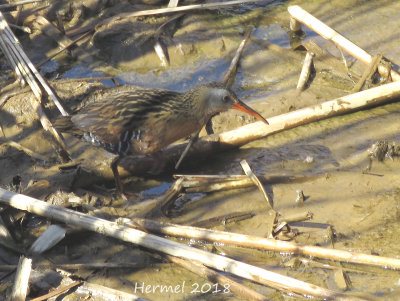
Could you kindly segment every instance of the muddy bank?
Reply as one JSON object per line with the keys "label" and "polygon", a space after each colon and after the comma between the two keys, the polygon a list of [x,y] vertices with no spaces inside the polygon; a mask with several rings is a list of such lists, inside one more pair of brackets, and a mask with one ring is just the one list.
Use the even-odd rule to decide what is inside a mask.
{"label": "muddy bank", "polygon": [[[77,48],[42,67],[42,71],[68,111],[72,112],[97,96],[104,96],[114,85],[110,79],[99,82],[67,79],[71,77],[113,76],[119,83],[184,91],[197,83],[221,80],[248,24],[254,25],[256,29],[244,52],[233,88],[241,98],[267,118],[348,94],[366,67],[346,55],[352,76],[348,76],[336,47],[306,29],[305,40],[313,39],[327,54],[315,57],[313,78],[305,91],[299,95],[295,89],[305,54],[304,49],[293,50],[299,44],[289,38],[287,5],[297,3],[372,54],[381,53],[396,63],[400,60],[397,35],[399,7],[398,1],[316,1],[307,4],[301,1],[275,2],[268,5],[260,4],[189,13],[168,25],[162,35],[157,35],[157,29],[170,18],[166,16],[120,20],[100,28]],[[368,163],[368,148],[379,139],[400,142],[398,127],[399,103],[393,101],[386,105],[304,125],[211,157],[198,164],[183,166],[179,173],[200,174],[244,174],[239,162],[245,158],[257,175],[301,176],[301,181],[284,182],[265,185],[275,207],[283,216],[308,211],[313,213],[313,220],[289,224],[297,235],[293,240],[302,244],[330,247],[329,226],[334,227],[334,248],[370,254],[398,257],[400,245],[398,240],[399,216],[399,162],[397,157],[379,162],[375,160],[369,173],[362,173]],[[150,201],[162,197],[173,181],[171,173],[156,177],[127,177],[124,181],[128,190],[135,193],[127,202],[117,199],[109,166],[112,154],[65,134],[66,143],[76,165],[62,166],[30,105],[31,92],[10,97],[1,109],[0,184],[9,189],[22,188],[22,192],[53,203],[109,219],[120,217],[141,216],[188,225],[235,212],[253,212],[253,217],[229,223],[214,225],[215,229],[261,236],[266,234],[268,226],[267,207],[263,197],[256,187],[209,193],[188,193],[181,196],[175,206],[173,216],[167,217]],[[155,285],[203,284],[208,282],[147,250],[96,234],[69,229],[66,238],[58,245],[35,260],[36,264],[60,263],[138,263],[136,268],[129,267],[73,270],[74,274],[85,280],[154,300],[241,300],[234,294],[191,294],[189,289],[183,293],[167,294],[158,291],[147,294],[136,287],[142,283]],[[179,241],[337,291],[345,290],[335,279],[335,272],[319,267],[319,263],[336,263],[311,259],[293,264],[297,256],[201,242]],[[100,12],[103,19],[120,12],[159,7],[159,4],[101,1],[74,1],[70,4],[60,1],[52,4],[44,15],[56,25],[57,15],[61,16],[66,32],[90,24]],[[348,292],[368,294],[395,301],[398,294],[398,272],[356,265],[343,264],[351,281]],[[13,228],[13,243],[21,250],[27,248],[50,222],[30,215],[21,216],[4,210],[1,214],[15,216],[21,226]],[[22,44],[35,64],[57,50],[57,43],[38,29],[30,35],[21,36]],[[228,111],[212,119],[214,131],[221,132],[252,122],[253,118],[235,111]],[[58,273],[46,279],[40,270],[32,285],[32,296],[38,296],[61,284]],[[17,90],[7,64],[1,63],[1,96]],[[240,281],[272,300],[292,298],[285,294],[251,282]],[[152,48],[158,36],[168,51],[170,66],[164,67]],[[45,161],[35,159],[3,143],[11,140],[17,142],[45,157]],[[13,264],[18,261],[19,253],[1,247],[2,263]],[[1,292],[6,294],[11,286],[14,275],[3,275]],[[51,120],[56,120],[60,113],[49,102],[46,106]],[[301,206],[296,202],[298,190],[304,191],[305,201]],[[16,185],[16,175],[23,180]]]}

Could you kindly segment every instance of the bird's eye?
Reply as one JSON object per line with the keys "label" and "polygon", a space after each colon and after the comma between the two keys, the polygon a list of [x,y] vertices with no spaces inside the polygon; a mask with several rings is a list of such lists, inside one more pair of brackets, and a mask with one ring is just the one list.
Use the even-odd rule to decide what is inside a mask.
{"label": "bird's eye", "polygon": [[225,95],[223,98],[223,102],[226,103],[227,103],[231,101],[231,97],[229,95]]}

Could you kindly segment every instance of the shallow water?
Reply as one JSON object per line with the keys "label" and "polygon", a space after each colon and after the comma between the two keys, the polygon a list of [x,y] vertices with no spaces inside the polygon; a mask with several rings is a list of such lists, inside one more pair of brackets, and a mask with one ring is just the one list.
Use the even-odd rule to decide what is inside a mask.
{"label": "shallow water", "polygon": [[[304,53],[289,55],[291,42],[289,38],[287,5],[298,4],[372,54],[381,53],[396,63],[400,63],[399,37],[400,1],[334,1],[274,1],[265,8],[261,4],[244,6],[201,13],[188,18],[173,36],[176,43],[169,46],[171,64],[170,68],[161,67],[158,58],[151,52],[130,61],[115,61],[114,65],[103,62],[94,66],[74,63],[72,67],[62,60],[44,65],[41,72],[52,77],[68,78],[112,75],[121,83],[183,91],[198,83],[223,79],[223,75],[247,25],[255,25],[254,40],[246,46],[233,89],[266,117],[272,116],[335,98],[349,93],[351,81],[335,85],[323,76],[331,72],[316,67],[316,74],[308,89],[298,97],[294,92]],[[394,102],[379,107],[331,118],[299,127],[250,143],[239,149],[217,155],[197,168],[187,171],[194,174],[243,174],[239,161],[246,159],[257,175],[294,175],[303,177],[301,181],[265,185],[275,207],[283,216],[308,210],[314,214],[313,220],[291,225],[299,234],[295,240],[303,244],[330,246],[326,228],[333,225],[335,231],[335,248],[398,258],[400,253],[399,231],[400,167],[398,159],[373,162],[371,173],[361,173],[368,163],[367,150],[375,141],[385,139],[400,143],[398,127],[400,104]],[[93,282],[133,293],[137,285],[142,283],[172,285],[185,283],[192,288],[193,283],[204,284],[205,280],[172,264],[156,261],[148,253],[97,235],[90,235],[85,244],[75,243],[68,245],[69,253],[75,255],[78,262],[95,260],[145,262],[146,267],[135,270],[112,270],[89,274],[88,279]],[[255,217],[230,224],[216,226],[220,230],[264,236],[267,228],[266,203],[257,187],[206,194],[187,195],[180,202],[173,217],[167,220],[176,223],[189,224],[233,212],[255,212]],[[340,290],[331,270],[318,268],[311,265],[288,269],[284,265],[295,256],[228,246],[195,244],[202,248],[234,258],[334,290]],[[343,265],[363,271],[347,273],[353,285],[347,291],[372,294],[386,300],[395,300],[399,293],[399,273],[377,268]],[[9,159],[0,161],[2,168],[2,185],[8,184],[15,174],[21,174],[26,182],[31,179],[39,179],[47,173],[58,173],[34,163],[26,157],[19,159],[19,153],[5,149],[2,154]],[[52,150],[47,142],[38,146],[37,139],[42,137],[41,130],[26,132],[23,122],[3,126],[7,137],[20,138],[20,142],[40,153],[48,153]],[[241,300],[236,295],[192,294],[188,291],[179,294],[141,293],[139,288],[135,293],[152,300]],[[172,183],[171,177],[150,181],[142,180],[139,184],[134,180],[128,185],[132,190],[141,192],[140,199],[150,199],[163,195]],[[240,115],[229,112],[215,118],[215,127],[219,132],[251,121]],[[74,155],[96,160],[97,154],[72,138],[67,138]],[[244,283],[273,300],[297,299],[245,280]],[[334,45],[306,29],[306,39],[315,39],[318,44],[336,56],[341,56]],[[119,216],[129,216],[133,211],[129,205],[137,205],[136,201],[113,208]],[[347,55],[352,71],[360,75],[365,67]],[[55,262],[72,258],[58,252],[59,248],[49,254]],[[285,49],[280,53],[265,46],[262,41],[278,44]],[[303,190],[306,199],[303,205],[296,204],[297,190]],[[178,52],[179,46],[186,51],[185,56]],[[13,106],[6,104],[5,110],[11,111]],[[103,81],[105,85],[112,86],[112,81]],[[87,50],[91,52],[93,45],[89,45]],[[4,170],[14,170],[12,175]],[[153,212],[153,218],[160,217]]]}

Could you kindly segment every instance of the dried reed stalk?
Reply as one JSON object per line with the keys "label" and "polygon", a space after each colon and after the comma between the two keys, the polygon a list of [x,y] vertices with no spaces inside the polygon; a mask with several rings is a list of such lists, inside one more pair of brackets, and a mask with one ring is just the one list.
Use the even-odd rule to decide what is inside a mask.
{"label": "dried reed stalk", "polygon": [[222,256],[214,254],[182,244],[178,243],[150,234],[109,221],[57,206],[20,194],[5,190],[0,188],[0,202],[11,206],[18,209],[23,210],[85,229],[109,236],[167,254],[184,258],[188,260],[196,260],[207,266],[215,269],[233,274],[237,276],[270,286],[277,289],[292,293],[329,299],[340,299],[345,300],[354,299],[345,294],[337,292],[314,285],[289,277],[285,276],[254,266]]}
{"label": "dried reed stalk", "polygon": [[166,235],[182,237],[198,240],[203,240],[240,246],[279,252],[296,254],[340,261],[358,264],[364,264],[376,266],[386,269],[400,270],[400,259],[365,254],[315,246],[304,246],[289,242],[270,239],[248,235],[239,234],[194,227],[190,226],[185,226],[168,223],[164,223],[140,218],[131,218],[132,223],[128,225],[135,227],[135,225],[153,233],[157,233]]}
{"label": "dried reed stalk", "polygon": [[19,260],[19,261],[16,273],[13,287],[11,293],[9,297],[9,300],[25,300],[26,298],[29,286],[29,280],[31,272],[32,266],[32,259],[21,256]]}
{"label": "dried reed stalk", "polygon": [[[326,39],[330,41],[347,52],[351,55],[367,65],[371,64],[372,56],[355,44],[344,37],[324,23],[313,16],[299,6],[295,5],[293,6],[289,6],[288,10],[292,18],[305,25]],[[400,81],[400,74],[393,70],[388,70],[387,66],[380,64],[378,70],[380,74],[387,78],[390,71],[390,75],[394,81]],[[292,26],[297,29],[298,25],[293,24]],[[291,22],[291,24],[296,22]]]}
{"label": "dried reed stalk", "polygon": [[244,3],[259,2],[264,0],[234,0],[232,1],[220,2],[214,3],[198,4],[181,6],[177,7],[170,7],[158,9],[146,10],[132,12],[126,13],[122,13],[104,20],[96,26],[100,26],[126,18],[154,15],[160,14],[180,12],[195,10],[204,9],[210,9],[228,6],[246,4]]}
{"label": "dried reed stalk", "polygon": [[307,51],[304,61],[300,76],[299,77],[298,83],[296,88],[298,92],[299,93],[304,90],[306,84],[310,76],[311,72],[312,65],[313,61],[313,57],[316,55],[314,53]]}
{"label": "dried reed stalk", "polygon": [[200,263],[193,261],[184,260],[184,259],[173,256],[167,256],[167,259],[171,261],[196,274],[206,278],[211,282],[220,284],[223,289],[225,285],[229,285],[229,290],[237,295],[249,300],[264,301],[268,300],[266,297],[255,291],[224,275],[206,267]]}

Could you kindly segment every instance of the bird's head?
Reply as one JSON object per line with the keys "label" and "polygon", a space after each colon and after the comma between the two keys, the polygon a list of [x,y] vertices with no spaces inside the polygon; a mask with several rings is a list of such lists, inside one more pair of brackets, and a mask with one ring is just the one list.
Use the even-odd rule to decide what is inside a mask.
{"label": "bird's head", "polygon": [[210,117],[220,112],[225,111],[229,109],[234,109],[242,111],[247,113],[253,116],[264,123],[268,124],[267,120],[254,110],[238,99],[236,95],[231,89],[227,88],[221,83],[212,82],[212,83],[207,84],[197,87],[197,93],[199,93],[199,98],[203,103],[203,107],[206,113]]}

